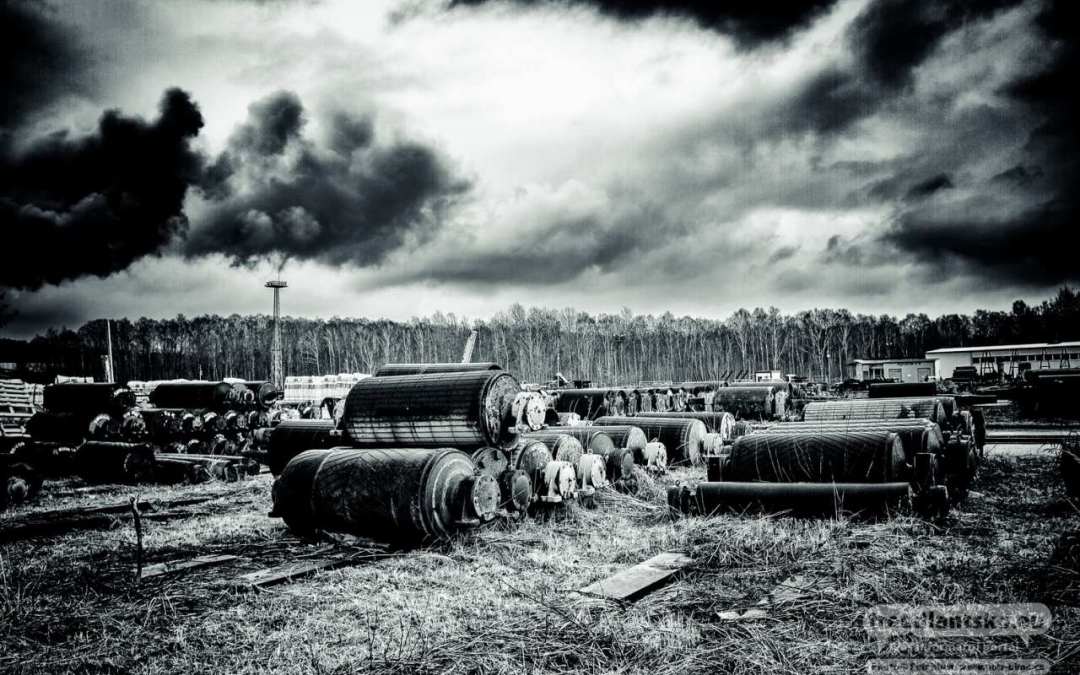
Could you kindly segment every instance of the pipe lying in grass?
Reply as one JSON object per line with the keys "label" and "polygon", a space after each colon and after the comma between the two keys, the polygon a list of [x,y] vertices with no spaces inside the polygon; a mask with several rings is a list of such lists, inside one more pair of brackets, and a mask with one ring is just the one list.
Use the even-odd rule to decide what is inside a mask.
{"label": "pipe lying in grass", "polygon": [[708,515],[727,510],[741,510],[755,505],[768,510],[792,510],[815,513],[866,510],[879,511],[899,504],[901,500],[910,497],[910,485],[905,482],[873,483],[770,483],[748,482],[706,482],[691,486],[673,486],[668,488],[668,505],[674,512],[689,515]]}

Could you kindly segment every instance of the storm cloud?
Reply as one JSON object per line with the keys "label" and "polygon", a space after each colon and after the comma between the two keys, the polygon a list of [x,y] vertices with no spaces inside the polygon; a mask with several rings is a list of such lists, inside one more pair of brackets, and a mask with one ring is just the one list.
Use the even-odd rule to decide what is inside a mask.
{"label": "storm cloud", "polygon": [[364,265],[375,263],[409,240],[422,241],[440,226],[449,208],[469,190],[470,182],[458,176],[433,148],[414,141],[396,139],[383,143],[375,137],[370,118],[338,111],[328,119],[330,130],[322,143],[304,135],[306,114],[296,94],[282,91],[250,105],[248,119],[234,132],[223,155],[209,168],[211,202],[183,247],[189,257],[217,253],[231,256],[236,264],[250,264],[267,258],[313,260],[332,265]]}
{"label": "storm cloud", "polygon": [[0,228],[11,252],[0,267],[0,286],[34,288],[88,275],[106,276],[126,268],[137,259],[157,252],[188,227],[182,204],[189,187],[201,178],[202,158],[189,144],[203,126],[202,114],[186,92],[170,88],[161,99],[158,118],[150,122],[112,110],[101,115],[96,132],[82,137],[59,131],[17,149],[9,147],[0,150]]}
{"label": "storm cloud", "polygon": [[574,4],[592,7],[604,14],[628,21],[640,20],[658,16],[667,16],[692,19],[703,27],[727,34],[742,46],[748,48],[787,37],[791,32],[805,26],[833,5],[837,0],[794,0],[787,2],[770,4],[752,0],[731,0],[726,2],[683,0],[573,0],[569,3],[558,0],[451,0],[450,7],[503,3],[527,6]]}

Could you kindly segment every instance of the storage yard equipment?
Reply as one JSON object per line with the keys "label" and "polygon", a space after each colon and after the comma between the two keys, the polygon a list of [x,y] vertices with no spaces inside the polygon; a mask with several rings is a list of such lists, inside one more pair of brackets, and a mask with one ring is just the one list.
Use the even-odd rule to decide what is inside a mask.
{"label": "storage yard equipment", "polygon": [[242,404],[236,389],[231,385],[225,382],[172,382],[160,384],[149,393],[149,401],[154,407],[168,409],[196,409],[216,411],[222,411]]}
{"label": "storage yard equipment", "polygon": [[273,517],[281,517],[292,531],[302,535],[312,535],[318,530],[347,533],[382,540],[416,544],[448,538],[456,531],[477,525],[495,516],[500,500],[499,486],[491,476],[476,473],[476,467],[468,455],[451,448],[389,448],[362,450],[351,448],[307,450],[291,460],[273,486]]}
{"label": "storage yard equipment", "polygon": [[501,365],[491,362],[480,362],[476,363],[391,363],[385,364],[376,370],[373,376],[377,377],[420,374],[466,372],[492,370],[502,370]]}
{"label": "storage yard equipment", "polygon": [[[633,425],[641,428],[648,440],[658,440],[666,446],[669,463],[684,463],[701,464],[702,445],[707,429],[703,422],[695,419],[675,418],[661,418],[637,416],[632,419]],[[626,425],[628,419],[620,417],[602,417],[593,422],[598,427]]]}
{"label": "storage yard equipment", "polygon": [[944,424],[946,419],[944,409],[939,399],[926,397],[920,398],[854,399],[838,401],[822,401],[808,403],[803,411],[805,421],[923,418],[939,424]]}
{"label": "storage yard equipment", "polygon": [[728,412],[739,418],[750,419],[778,419],[784,417],[786,410],[787,393],[783,388],[776,386],[759,387],[753,386],[732,386],[719,388],[712,393],[712,411]]}
{"label": "storage yard equipment", "polygon": [[[709,432],[720,434],[724,440],[730,440],[732,436],[732,431],[736,421],[733,415],[729,412],[703,411],[685,411],[678,412],[651,413],[647,415],[639,415],[656,418],[696,419],[703,422]],[[633,418],[627,422],[633,424]]]}
{"label": "storage yard equipment", "polygon": [[267,463],[273,475],[279,475],[292,458],[304,451],[312,449],[325,449],[342,445],[342,434],[337,431],[332,420],[288,420],[280,423],[270,431],[267,452]]}
{"label": "storage yard equipment", "polygon": [[359,447],[453,447],[470,450],[483,446],[507,447],[517,434],[511,408],[521,386],[512,376],[500,369],[466,372],[374,377],[359,381],[346,398],[342,427],[351,443]]}
{"label": "storage yard equipment", "polygon": [[732,446],[723,470],[723,480],[737,481],[798,482],[886,482],[909,479],[903,444],[898,435],[889,431],[861,430],[857,431],[824,431],[809,433],[787,431],[748,435],[736,440]]}
{"label": "storage yard equipment", "polygon": [[556,411],[560,413],[575,413],[583,419],[591,419],[608,414],[614,414],[616,395],[613,389],[589,388],[587,389],[563,389],[552,392],[555,397],[554,404]]}
{"label": "storage yard equipment", "polygon": [[44,408],[50,412],[84,414],[110,413],[119,415],[136,405],[135,396],[126,386],[114,383],[70,383],[49,385],[45,387],[43,397]]}
{"label": "storage yard equipment", "polygon": [[80,477],[89,482],[102,482],[135,483],[153,479],[155,456],[153,448],[147,444],[89,441],[77,447],[75,458],[75,466]]}

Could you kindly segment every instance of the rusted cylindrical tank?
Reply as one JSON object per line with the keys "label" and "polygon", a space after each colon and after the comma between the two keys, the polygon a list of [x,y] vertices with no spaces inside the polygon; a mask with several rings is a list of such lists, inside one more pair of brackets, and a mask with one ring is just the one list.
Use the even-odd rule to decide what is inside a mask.
{"label": "rusted cylindrical tank", "polygon": [[93,414],[106,412],[116,414],[121,414],[136,405],[135,396],[127,387],[116,383],[66,383],[45,386],[43,393],[43,406],[48,412],[60,413]]}
{"label": "rusted cylindrical tank", "polygon": [[112,482],[129,483],[138,482],[152,478],[155,460],[155,452],[151,446],[140,443],[131,443],[88,441],[79,446],[76,451],[75,462],[77,473],[87,482]]}
{"label": "rusted cylindrical tank", "polygon": [[252,392],[255,405],[261,408],[267,408],[283,397],[284,392],[272,383],[267,381],[245,381],[240,384]]}
{"label": "rusted cylindrical tank", "polygon": [[783,415],[784,410],[777,411],[776,404],[776,387],[731,386],[716,389],[713,393],[713,411],[728,412],[739,418],[750,419],[771,419]]}
{"label": "rusted cylindrical tank", "polygon": [[[579,442],[584,451],[602,455],[606,457],[608,453],[615,445],[613,439],[602,429],[592,426],[582,426],[576,427],[560,428],[537,433],[550,433],[554,431],[559,434],[571,436]],[[560,459],[561,448],[554,451],[556,459]],[[576,457],[572,460],[568,458],[564,460],[576,463]],[[541,438],[540,436],[529,434],[533,438]],[[625,421],[626,418],[614,418]]]}
{"label": "rusted cylindrical tank", "polygon": [[342,437],[336,430],[332,420],[288,420],[281,423],[270,431],[267,452],[267,463],[273,475],[279,475],[292,458],[304,451],[312,449],[326,449],[341,445]]}
{"label": "rusted cylindrical tank", "polygon": [[[658,440],[664,444],[667,450],[669,463],[688,463],[697,464],[701,463],[702,441],[707,431],[705,424],[699,420],[684,418],[658,417],[632,417],[633,425],[642,429],[648,440]],[[616,426],[624,425],[629,421],[624,418],[605,417],[597,419],[594,423],[597,427]]]}
{"label": "rusted cylindrical tank", "polygon": [[642,457],[644,449],[649,440],[641,428],[630,424],[631,420],[627,418],[621,418],[625,424],[619,425],[605,425],[600,431],[610,437],[615,447],[628,449],[639,461]]}
{"label": "rusted cylindrical tank", "polygon": [[157,408],[195,409],[219,411],[228,408],[236,399],[235,389],[229,384],[224,382],[183,382],[181,383],[163,383],[156,386],[149,394],[149,401]]}
{"label": "rusted cylindrical tank", "polygon": [[91,418],[84,414],[70,413],[57,413],[46,411],[35,413],[26,423],[26,431],[35,442],[55,443],[77,445],[83,441],[89,434],[89,425]]}
{"label": "rusted cylindrical tank", "polygon": [[509,455],[506,451],[500,448],[490,447],[482,447],[472,452],[471,457],[479,472],[484,473],[496,478],[509,469],[510,460]]}
{"label": "rusted cylindrical tank", "polygon": [[590,419],[613,412],[613,401],[608,389],[596,388],[589,388],[585,389],[563,389],[553,392],[556,396],[554,403],[556,411],[560,413],[576,413],[583,419]]}
{"label": "rusted cylindrical tank", "polygon": [[475,363],[391,363],[385,364],[377,369],[373,376],[378,377],[422,374],[467,372],[495,370],[502,370],[501,365],[491,362],[479,362]]}
{"label": "rusted cylindrical tank", "polygon": [[881,398],[914,398],[933,397],[937,395],[937,388],[935,382],[913,382],[911,383],[873,383],[869,385],[868,398],[872,399]]}
{"label": "rusted cylindrical tank", "polygon": [[476,468],[468,455],[450,448],[390,448],[362,450],[338,447],[305,451],[291,460],[273,485],[274,517],[281,517],[292,531],[309,536],[317,530],[340,532],[382,540],[414,544],[448,538],[457,530],[477,524],[494,516],[500,500],[498,483],[490,476],[476,473]]}
{"label": "rusted cylindrical tank", "polygon": [[342,428],[351,442],[358,447],[453,447],[470,450],[484,446],[504,447],[513,442],[516,432],[513,422],[512,405],[521,387],[512,376],[501,370],[478,371],[365,378],[353,386],[346,400]]}
{"label": "rusted cylindrical tank", "polygon": [[553,460],[558,459],[572,463],[576,466],[577,460],[585,453],[585,449],[581,442],[573,435],[562,433],[563,429],[559,428],[525,434],[521,436],[519,443],[538,443],[543,444]]}
{"label": "rusted cylindrical tank", "polygon": [[900,439],[904,449],[906,461],[912,464],[915,453],[926,452],[938,455],[944,451],[945,441],[940,428],[937,424],[925,419],[916,418],[912,419],[841,421],[795,422],[775,424],[755,433],[778,434],[791,434],[795,433],[814,434],[822,432],[841,433],[864,431],[885,431],[895,433]]}
{"label": "rusted cylindrical tank", "polygon": [[[640,416],[659,418],[694,419],[702,421],[709,432],[718,433],[726,440],[731,439],[732,429],[736,421],[734,417],[730,412],[722,411],[686,411],[682,412],[673,412],[655,413]],[[633,423],[633,420],[628,420],[628,423]]]}
{"label": "rusted cylindrical tank", "polygon": [[889,482],[908,478],[903,445],[897,434],[888,431],[864,430],[860,431],[818,432],[810,434],[796,432],[751,434],[737,439],[731,447],[723,472],[725,481],[810,482]]}
{"label": "rusted cylindrical tank", "polygon": [[935,398],[887,398],[885,399],[855,399],[839,401],[820,401],[808,403],[804,409],[804,421],[891,419],[922,418],[942,425],[946,418],[941,402]]}
{"label": "rusted cylindrical tank", "polygon": [[769,510],[784,509],[819,513],[840,510],[848,511],[884,509],[898,504],[910,495],[910,484],[906,482],[866,483],[773,483],[751,482],[707,482],[689,486],[673,486],[668,488],[668,505],[675,512],[690,515],[708,515],[731,508],[741,511],[749,505],[757,505]]}

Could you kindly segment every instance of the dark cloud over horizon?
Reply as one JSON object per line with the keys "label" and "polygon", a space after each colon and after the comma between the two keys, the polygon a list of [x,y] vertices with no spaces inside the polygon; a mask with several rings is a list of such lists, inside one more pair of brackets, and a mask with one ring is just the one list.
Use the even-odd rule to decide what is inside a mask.
{"label": "dark cloud over horizon", "polygon": [[732,0],[725,2],[705,0],[451,0],[449,7],[474,6],[489,4],[511,4],[521,6],[550,6],[573,4],[592,7],[604,14],[623,20],[631,21],[660,16],[670,16],[694,20],[702,27],[728,34],[743,48],[751,48],[761,44],[783,39],[792,32],[807,25],[834,5],[837,0],[796,0],[772,5],[754,0]]}

